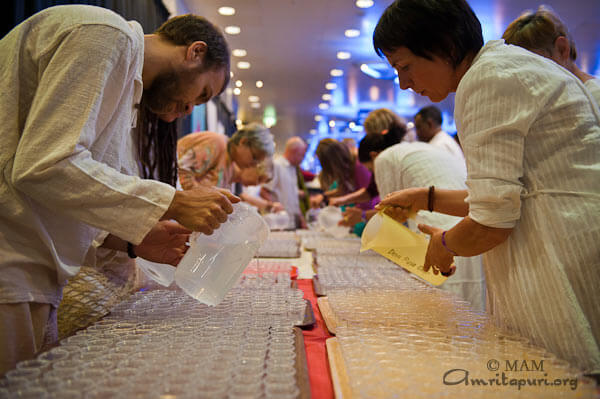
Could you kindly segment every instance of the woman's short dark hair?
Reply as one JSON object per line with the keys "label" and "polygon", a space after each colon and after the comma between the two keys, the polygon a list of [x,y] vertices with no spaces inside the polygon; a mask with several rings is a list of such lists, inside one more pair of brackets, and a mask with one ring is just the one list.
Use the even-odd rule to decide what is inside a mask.
{"label": "woman's short dark hair", "polygon": [[404,46],[417,56],[431,60],[436,55],[451,62],[455,68],[460,64],[467,55],[477,53],[483,45],[483,38],[480,22],[466,0],[395,0],[384,12],[380,18],[373,35],[373,45],[378,55],[382,56]]}
{"label": "woman's short dark hair", "polygon": [[230,77],[230,51],[224,36],[219,28],[203,17],[191,14],[187,14],[174,17],[168,20],[159,27],[154,33],[176,45],[188,46],[197,41],[204,41],[207,45],[207,50],[206,55],[203,61],[203,70],[217,70],[224,69],[225,73],[225,83],[222,88],[227,87]]}

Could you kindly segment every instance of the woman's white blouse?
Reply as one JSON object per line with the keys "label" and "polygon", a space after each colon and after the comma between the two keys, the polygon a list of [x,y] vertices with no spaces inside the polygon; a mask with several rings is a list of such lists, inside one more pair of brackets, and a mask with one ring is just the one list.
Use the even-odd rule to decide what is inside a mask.
{"label": "woman's white blouse", "polygon": [[526,336],[580,367],[590,371],[600,371],[600,296],[598,290],[600,281],[600,111],[581,81],[553,62],[515,46],[507,46],[501,40],[486,43],[459,84],[455,99],[455,120],[467,163],[469,216],[480,224],[498,228],[514,228],[508,240],[485,254],[484,261],[488,292],[488,307],[499,323]]}

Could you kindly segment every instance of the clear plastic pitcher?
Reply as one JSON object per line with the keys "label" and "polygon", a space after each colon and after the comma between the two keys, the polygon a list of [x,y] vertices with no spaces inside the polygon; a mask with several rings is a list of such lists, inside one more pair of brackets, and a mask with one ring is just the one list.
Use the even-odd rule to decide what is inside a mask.
{"label": "clear plastic pitcher", "polygon": [[289,214],[285,210],[274,213],[269,213],[263,216],[263,217],[271,230],[285,230],[291,226],[291,219]]}
{"label": "clear plastic pitcher", "polygon": [[174,280],[176,268],[173,266],[168,264],[158,263],[143,259],[138,257],[136,260],[137,265],[148,277],[157,282],[157,283],[166,287],[170,286]]}
{"label": "clear plastic pitcher", "polygon": [[340,226],[339,223],[343,218],[342,212],[340,208],[333,206],[328,206],[322,209],[321,209],[318,215],[318,219],[319,223],[323,230],[331,235],[336,238],[341,238],[347,236],[349,231],[349,228],[345,226]]}
{"label": "clear plastic pitcher", "polygon": [[228,218],[213,234],[208,236],[194,232],[190,238],[190,247],[178,265],[175,274],[175,281],[187,294],[206,304],[215,306],[221,302],[227,293],[236,283],[243,271],[268,237],[269,229],[262,217],[258,214],[254,208],[241,202],[233,205],[234,211]]}

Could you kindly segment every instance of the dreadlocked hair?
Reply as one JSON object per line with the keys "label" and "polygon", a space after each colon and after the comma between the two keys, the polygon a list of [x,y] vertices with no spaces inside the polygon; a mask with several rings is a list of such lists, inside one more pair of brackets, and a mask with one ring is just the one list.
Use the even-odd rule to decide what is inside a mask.
{"label": "dreadlocked hair", "polygon": [[143,98],[139,106],[137,132],[138,154],[139,154],[142,177],[146,179],[154,179],[171,185],[175,188],[177,179],[176,149],[177,137],[177,121],[167,122],[162,120],[147,107]]}

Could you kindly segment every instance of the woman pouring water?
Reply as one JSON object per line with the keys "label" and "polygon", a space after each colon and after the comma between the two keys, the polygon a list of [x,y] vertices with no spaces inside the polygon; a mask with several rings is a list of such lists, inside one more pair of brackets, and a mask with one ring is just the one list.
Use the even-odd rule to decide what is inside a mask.
{"label": "woman pouring water", "polygon": [[375,50],[397,70],[401,88],[413,90],[437,103],[455,91],[455,118],[467,165],[467,190],[441,190],[426,188],[412,188],[390,194],[381,203],[395,219],[403,220],[406,211],[432,208],[438,212],[464,217],[457,225],[447,231],[421,224],[420,229],[431,237],[425,262],[426,269],[433,266],[443,272],[449,270],[455,256],[484,255],[489,311],[496,323],[521,334],[588,372],[600,372],[600,296],[596,294],[600,279],[600,112],[581,82],[557,64],[520,48],[506,45],[501,41],[491,41],[484,45],[479,20],[464,0],[398,0],[388,7],[378,22],[373,39]]}

